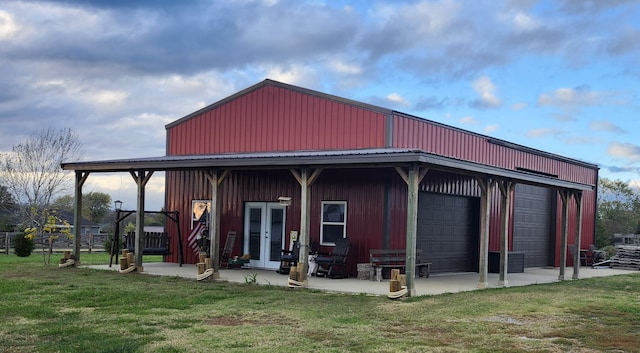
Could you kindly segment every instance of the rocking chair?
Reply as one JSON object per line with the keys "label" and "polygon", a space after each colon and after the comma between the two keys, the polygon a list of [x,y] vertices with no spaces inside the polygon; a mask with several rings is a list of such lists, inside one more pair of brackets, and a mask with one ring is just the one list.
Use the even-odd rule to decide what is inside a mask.
{"label": "rocking chair", "polygon": [[280,261],[280,268],[275,272],[282,274],[289,274],[291,267],[296,266],[298,262],[299,258],[300,244],[298,240],[293,242],[292,250],[282,250],[282,253]]}
{"label": "rocking chair", "polygon": [[[316,276],[322,275],[326,275],[326,277],[335,278],[342,278],[347,277],[346,262],[350,246],[350,242],[345,238],[338,238],[335,242],[335,246],[332,252],[328,254],[319,254],[315,260],[318,266],[315,273]],[[335,271],[336,268],[342,268],[342,273],[338,274]]]}

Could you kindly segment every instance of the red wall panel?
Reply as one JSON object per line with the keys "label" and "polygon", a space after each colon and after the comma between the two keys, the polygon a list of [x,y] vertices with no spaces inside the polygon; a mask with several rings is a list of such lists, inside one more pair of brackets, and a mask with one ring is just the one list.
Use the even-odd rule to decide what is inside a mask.
{"label": "red wall panel", "polygon": [[512,170],[519,168],[524,168],[553,175],[557,175],[559,179],[591,185],[597,185],[597,170],[575,163],[570,164],[565,161],[540,154],[533,153],[505,146],[498,143],[493,143],[486,137],[424,120],[398,115],[394,115],[393,147],[406,148],[417,148],[432,153],[448,157],[466,160]]}
{"label": "red wall panel", "polygon": [[[353,245],[349,262],[351,271],[355,274],[356,262],[368,262],[368,248],[381,247],[384,191],[383,180],[387,174],[370,170],[340,170],[324,170],[311,188],[310,229],[310,240],[320,243],[320,218],[322,201],[347,201],[347,234]],[[286,211],[286,233],[300,229],[300,186],[288,170],[255,172],[247,171],[232,171],[218,187],[221,201],[219,206],[220,216],[221,248],[224,244],[228,230],[236,230],[239,237],[235,245],[234,254],[242,253],[244,225],[244,202],[275,202],[279,196],[291,196],[293,201]],[[185,263],[195,263],[197,258],[186,245],[186,240],[191,228],[191,200],[196,199],[207,199],[211,197],[211,189],[208,181],[201,172],[167,172],[167,209],[179,211],[185,258]],[[169,227],[172,243],[172,254],[167,259],[171,262],[178,262],[177,241],[176,229]]]}
{"label": "red wall panel", "polygon": [[385,115],[359,107],[275,86],[268,85],[256,90],[183,122],[168,128],[169,155],[231,153],[300,150],[337,149],[355,149],[384,147]]}

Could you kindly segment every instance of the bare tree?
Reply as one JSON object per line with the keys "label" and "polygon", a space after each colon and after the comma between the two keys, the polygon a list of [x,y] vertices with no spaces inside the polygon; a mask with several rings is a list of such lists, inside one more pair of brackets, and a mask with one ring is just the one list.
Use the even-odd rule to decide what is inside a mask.
{"label": "bare tree", "polygon": [[4,180],[2,184],[6,185],[21,210],[20,218],[27,225],[42,227],[46,222],[47,211],[55,196],[73,188],[73,178],[61,169],[61,163],[80,160],[83,156],[83,149],[78,137],[71,129],[56,129],[49,127],[32,136],[24,142],[13,147],[11,152],[5,154],[2,163],[2,169]]}

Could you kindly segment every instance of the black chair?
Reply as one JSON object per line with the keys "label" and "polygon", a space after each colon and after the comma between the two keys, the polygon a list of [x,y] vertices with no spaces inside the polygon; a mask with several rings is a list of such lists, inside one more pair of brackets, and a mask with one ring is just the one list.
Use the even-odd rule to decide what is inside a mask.
{"label": "black chair", "polygon": [[[347,277],[346,265],[350,244],[346,238],[340,238],[335,241],[335,246],[332,252],[328,254],[323,254],[321,253],[316,257],[315,261],[318,265],[315,274],[317,276],[324,275],[331,278],[342,278]],[[342,273],[336,273],[337,268],[342,268]]]}
{"label": "black chair", "polygon": [[291,267],[296,266],[298,262],[299,258],[300,245],[299,241],[294,241],[293,245],[292,250],[282,250],[279,269],[275,272],[282,274],[289,274]]}

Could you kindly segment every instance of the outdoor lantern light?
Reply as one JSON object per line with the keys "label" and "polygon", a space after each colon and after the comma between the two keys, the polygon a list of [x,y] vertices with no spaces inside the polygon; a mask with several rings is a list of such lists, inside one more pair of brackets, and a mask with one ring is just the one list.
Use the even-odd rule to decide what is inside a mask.
{"label": "outdoor lantern light", "polygon": [[121,210],[123,202],[119,200],[115,200],[117,201],[114,201],[114,206],[116,211],[117,211]]}
{"label": "outdoor lantern light", "polygon": [[290,206],[291,204],[291,197],[280,196],[278,199],[280,205],[286,206]]}

